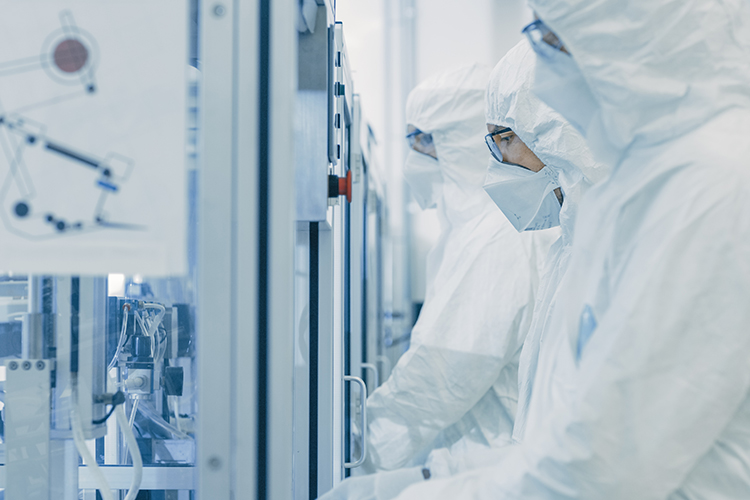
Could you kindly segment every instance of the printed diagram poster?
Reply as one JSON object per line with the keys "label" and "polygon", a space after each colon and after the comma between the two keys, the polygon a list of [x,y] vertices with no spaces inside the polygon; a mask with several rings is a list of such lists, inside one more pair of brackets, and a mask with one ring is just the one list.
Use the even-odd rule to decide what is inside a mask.
{"label": "printed diagram poster", "polygon": [[187,208],[185,160],[188,23],[185,0],[54,0],[2,0],[0,22],[0,268],[3,272],[73,274],[139,273],[150,275],[178,275],[186,272]]}

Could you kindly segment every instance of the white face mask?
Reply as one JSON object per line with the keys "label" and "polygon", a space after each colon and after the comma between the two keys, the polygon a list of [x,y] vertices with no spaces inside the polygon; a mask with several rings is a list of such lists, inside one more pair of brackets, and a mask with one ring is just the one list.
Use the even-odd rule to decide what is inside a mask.
{"label": "white face mask", "polygon": [[504,164],[490,158],[484,189],[512,224],[519,232],[551,228],[559,225],[559,217],[561,206],[553,190],[560,186],[555,172],[549,168],[543,168],[537,173],[522,167]]}
{"label": "white face mask", "polygon": [[443,180],[440,165],[438,160],[417,151],[410,150],[404,165],[403,173],[411,189],[412,193],[422,209],[432,208],[436,206],[437,201],[442,193],[442,188]]}

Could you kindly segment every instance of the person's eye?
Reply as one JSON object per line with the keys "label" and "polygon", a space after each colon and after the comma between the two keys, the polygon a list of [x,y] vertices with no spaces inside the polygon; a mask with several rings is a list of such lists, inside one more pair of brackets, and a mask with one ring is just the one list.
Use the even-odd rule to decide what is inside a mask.
{"label": "person's eye", "polygon": [[501,141],[508,141],[508,143],[513,136],[506,136],[501,138]]}

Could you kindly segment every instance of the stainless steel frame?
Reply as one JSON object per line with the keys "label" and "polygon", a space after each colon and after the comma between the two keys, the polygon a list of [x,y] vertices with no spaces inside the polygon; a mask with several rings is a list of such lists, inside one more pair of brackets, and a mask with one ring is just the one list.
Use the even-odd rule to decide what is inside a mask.
{"label": "stainless steel frame", "polygon": [[201,6],[200,54],[202,77],[202,149],[200,180],[198,277],[199,301],[197,310],[199,411],[197,463],[197,494],[199,499],[252,498],[282,500],[292,498],[292,366],[293,316],[292,303],[293,200],[292,193],[293,161],[289,145],[293,143],[294,65],[296,60],[293,18],[297,14],[295,1],[235,0],[223,2],[204,2]]}

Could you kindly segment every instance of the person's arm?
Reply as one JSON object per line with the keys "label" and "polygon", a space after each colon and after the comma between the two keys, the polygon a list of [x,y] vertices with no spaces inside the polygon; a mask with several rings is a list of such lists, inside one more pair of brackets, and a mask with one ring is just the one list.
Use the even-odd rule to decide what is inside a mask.
{"label": "person's arm", "polygon": [[[735,212],[739,204],[711,198],[715,207],[679,228],[656,224],[630,255],[623,256],[623,267],[611,269],[608,278],[616,283],[609,309],[598,320],[598,326],[582,354],[576,375],[577,392],[572,400],[548,409],[543,424],[528,428],[525,442],[499,465],[452,478],[427,483],[407,489],[398,500],[417,499],[581,499],[633,500],[663,499],[680,487],[690,472],[709,451],[747,397],[750,384],[750,336],[747,329],[750,324],[750,279],[748,215]],[[575,356],[572,342],[564,344],[558,356]],[[538,402],[536,392],[531,406]]]}
{"label": "person's arm", "polygon": [[[439,287],[424,307],[414,330],[414,343],[398,362],[388,380],[369,397],[367,405],[369,423],[367,432],[369,461],[375,469],[388,470],[402,467],[418,453],[431,444],[442,430],[456,422],[480,400],[497,379],[501,371],[517,354],[522,344],[533,307],[533,297],[529,256],[517,233],[509,233],[506,239],[498,236],[488,243],[480,238],[481,250],[472,254],[454,255],[441,264]],[[473,241],[460,242],[470,249]]]}

